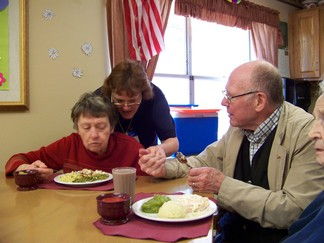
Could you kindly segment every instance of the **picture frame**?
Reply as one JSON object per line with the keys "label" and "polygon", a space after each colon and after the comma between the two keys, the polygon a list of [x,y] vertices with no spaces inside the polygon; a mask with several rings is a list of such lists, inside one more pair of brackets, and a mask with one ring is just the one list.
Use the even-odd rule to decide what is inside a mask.
{"label": "picture frame", "polygon": [[8,19],[9,41],[9,65],[9,86],[8,90],[0,90],[0,111],[23,110],[29,110],[28,64],[28,0],[10,0],[8,6]]}
{"label": "picture frame", "polygon": [[288,24],[289,23],[285,22],[280,21],[279,28],[281,32],[283,40],[283,41],[282,45],[279,45],[279,49],[289,50],[288,49]]}

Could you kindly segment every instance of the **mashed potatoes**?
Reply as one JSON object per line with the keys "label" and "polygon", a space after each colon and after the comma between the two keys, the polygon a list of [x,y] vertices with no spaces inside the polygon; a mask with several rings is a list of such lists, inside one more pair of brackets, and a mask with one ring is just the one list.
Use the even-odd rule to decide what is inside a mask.
{"label": "mashed potatoes", "polygon": [[174,219],[183,218],[186,216],[186,212],[184,207],[180,204],[174,201],[167,201],[169,202],[165,202],[160,208],[158,212],[158,217],[163,218],[170,218]]}
{"label": "mashed potatoes", "polygon": [[180,196],[176,196],[171,198],[171,201],[166,202],[159,208],[158,215],[159,218],[167,218],[174,219],[185,218],[190,218],[196,216],[200,214],[209,207],[209,200],[207,197],[203,197],[199,195],[182,195]]}

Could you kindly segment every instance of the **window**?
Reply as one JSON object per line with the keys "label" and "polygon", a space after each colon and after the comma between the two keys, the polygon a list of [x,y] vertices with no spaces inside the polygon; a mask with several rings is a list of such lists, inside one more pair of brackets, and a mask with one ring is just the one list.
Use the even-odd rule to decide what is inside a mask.
{"label": "window", "polygon": [[[171,9],[169,20],[165,35],[165,50],[161,52],[152,82],[161,88],[165,95],[170,105],[179,104],[195,104],[203,108],[222,108],[221,104],[222,96],[221,91],[224,89],[228,76],[233,69],[239,65],[255,58],[251,48],[250,33],[242,29],[224,26],[192,18],[188,18],[173,14],[173,9]],[[228,123],[226,111],[219,114],[219,131],[222,130],[222,123],[227,129]],[[221,120],[221,114],[226,121]]]}

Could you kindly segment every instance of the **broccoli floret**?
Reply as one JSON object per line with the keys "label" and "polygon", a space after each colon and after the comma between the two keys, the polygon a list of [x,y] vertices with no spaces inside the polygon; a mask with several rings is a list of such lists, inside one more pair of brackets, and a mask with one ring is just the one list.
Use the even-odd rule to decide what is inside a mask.
{"label": "broccoli floret", "polygon": [[154,197],[146,202],[142,205],[141,210],[146,213],[158,213],[160,207],[166,202],[171,200],[168,196],[160,195],[154,195]]}

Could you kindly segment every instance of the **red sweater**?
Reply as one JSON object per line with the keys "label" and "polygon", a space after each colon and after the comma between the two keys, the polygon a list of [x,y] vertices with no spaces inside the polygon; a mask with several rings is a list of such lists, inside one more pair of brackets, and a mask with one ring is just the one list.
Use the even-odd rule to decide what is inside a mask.
{"label": "red sweater", "polygon": [[97,169],[105,171],[110,173],[114,167],[137,167],[137,175],[147,175],[141,171],[138,164],[139,154],[139,149],[144,147],[132,137],[118,132],[116,132],[110,135],[108,146],[106,153],[99,155],[88,150],[84,146],[80,137],[77,133],[73,133],[70,135],[54,142],[48,146],[42,147],[38,150],[25,153],[20,153],[12,156],[7,162],[5,166],[5,172],[7,176],[13,173],[16,169],[16,168],[22,164],[30,164],[37,160],[41,160],[43,162],[50,168],[57,170],[64,169],[65,172],[69,172],[73,170],[79,170],[85,168],[94,170]]}

